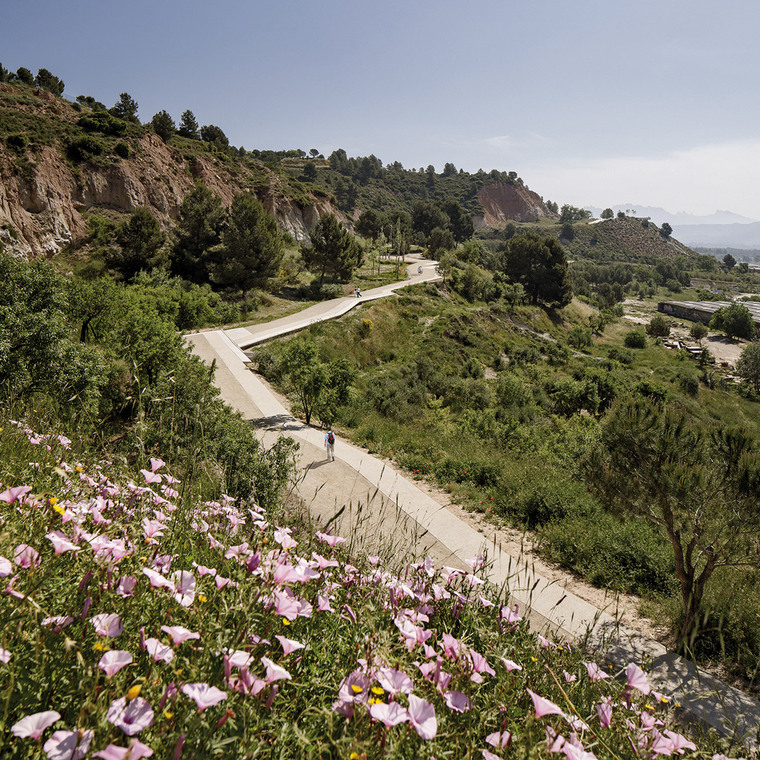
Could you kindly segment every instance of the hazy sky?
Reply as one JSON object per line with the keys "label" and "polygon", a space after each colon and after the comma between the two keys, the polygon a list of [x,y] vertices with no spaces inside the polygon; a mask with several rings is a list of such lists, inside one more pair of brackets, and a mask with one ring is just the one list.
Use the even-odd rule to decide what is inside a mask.
{"label": "hazy sky", "polygon": [[116,3],[106,0],[2,0],[2,64],[11,69],[46,67],[66,82],[65,97],[90,94],[110,107],[125,90],[137,100],[142,121],[164,108],[177,119],[189,107],[201,124],[217,123],[236,147],[318,149],[326,155],[340,146],[351,155],[376,155],[386,163],[399,160],[408,168],[434,165],[439,172],[447,161],[467,170],[514,170],[544,198],[577,205],[641,204],[697,213],[726,209],[760,220],[760,4],[755,0],[574,0],[457,0],[273,0],[267,3],[255,0],[138,0]]}

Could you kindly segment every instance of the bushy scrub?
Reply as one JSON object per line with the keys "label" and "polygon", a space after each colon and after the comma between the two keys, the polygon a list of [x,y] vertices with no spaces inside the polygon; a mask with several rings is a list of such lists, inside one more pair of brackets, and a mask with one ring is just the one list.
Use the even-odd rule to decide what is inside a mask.
{"label": "bushy scrub", "polygon": [[641,349],[646,348],[647,343],[645,334],[638,330],[634,330],[627,333],[624,338],[624,344],[626,348]]}
{"label": "bushy scrub", "polygon": [[541,532],[542,549],[549,558],[576,572],[594,584],[623,592],[671,594],[675,591],[676,581],[672,550],[647,524],[639,520],[621,521],[598,508],[583,515],[570,515],[563,519],[548,523]]}

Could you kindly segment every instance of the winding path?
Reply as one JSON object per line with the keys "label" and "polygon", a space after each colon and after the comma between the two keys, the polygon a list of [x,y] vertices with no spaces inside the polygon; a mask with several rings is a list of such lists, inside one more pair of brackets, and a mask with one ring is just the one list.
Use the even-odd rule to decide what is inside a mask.
{"label": "winding path", "polygon": [[216,366],[215,380],[223,399],[250,420],[266,447],[284,434],[299,442],[297,495],[307,507],[310,520],[331,526],[370,553],[396,554],[397,558],[430,556],[436,563],[467,570],[467,559],[486,553],[488,559],[486,577],[498,587],[508,589],[511,603],[516,602],[537,630],[552,630],[572,640],[586,637],[609,661],[623,668],[630,661],[649,663],[650,683],[682,704],[694,717],[722,730],[746,734],[760,725],[760,707],[756,701],[671,654],[664,647],[620,623],[611,610],[597,608],[564,589],[563,585],[540,577],[529,564],[505,551],[495,528],[488,525],[483,533],[442,505],[389,464],[369,454],[366,450],[338,438],[335,445],[335,462],[327,462],[324,455],[324,432],[292,417],[284,402],[265,382],[248,369],[244,350],[274,337],[300,330],[314,323],[339,317],[368,301],[393,295],[406,286],[439,279],[435,262],[412,256],[407,258],[408,280],[366,291],[361,298],[345,297],[314,305],[298,313],[264,324],[250,327],[200,332],[186,336],[196,356]]}

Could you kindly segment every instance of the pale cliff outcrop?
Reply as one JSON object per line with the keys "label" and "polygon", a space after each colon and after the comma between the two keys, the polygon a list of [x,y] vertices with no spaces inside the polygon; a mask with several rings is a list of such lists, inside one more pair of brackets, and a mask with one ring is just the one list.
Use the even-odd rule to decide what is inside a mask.
{"label": "pale cliff outcrop", "polygon": [[484,210],[482,224],[489,227],[502,226],[510,221],[521,222],[533,222],[543,217],[557,217],[548,208],[538,194],[530,190],[520,183],[512,184],[501,182],[485,186],[479,190],[477,197]]}

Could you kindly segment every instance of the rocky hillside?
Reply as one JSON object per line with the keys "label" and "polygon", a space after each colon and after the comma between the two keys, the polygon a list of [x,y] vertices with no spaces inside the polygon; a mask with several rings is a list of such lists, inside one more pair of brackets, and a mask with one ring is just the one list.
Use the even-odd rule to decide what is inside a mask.
{"label": "rocky hillside", "polygon": [[541,218],[555,216],[548,208],[540,196],[519,183],[512,184],[501,182],[485,186],[477,193],[477,197],[484,210],[483,217],[484,226],[495,227],[502,226],[509,221],[522,222],[532,222],[537,221]]}
{"label": "rocky hillside", "polygon": [[166,226],[176,214],[179,205],[197,178],[202,180],[229,206],[235,194],[252,189],[274,215],[281,229],[299,240],[304,239],[324,211],[336,211],[328,194],[310,191],[291,177],[279,173],[248,157],[240,158],[201,142],[173,136],[167,145],[146,127],[103,117],[101,129],[93,129],[87,109],[41,90],[0,83],[0,241],[8,250],[25,257],[52,255],[87,235],[86,219],[88,212],[127,213],[140,206],[147,207]]}

